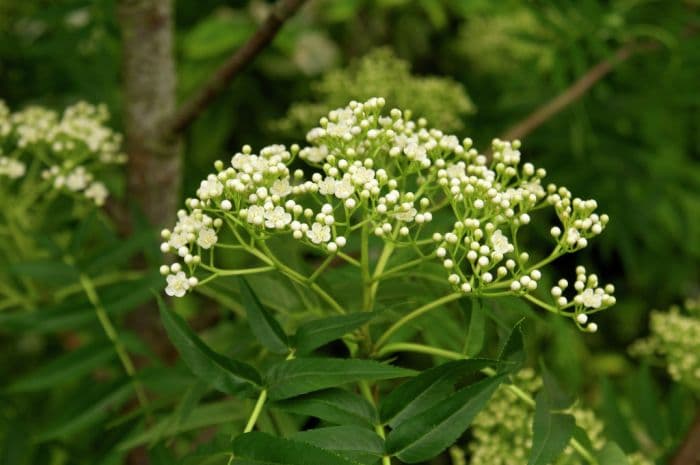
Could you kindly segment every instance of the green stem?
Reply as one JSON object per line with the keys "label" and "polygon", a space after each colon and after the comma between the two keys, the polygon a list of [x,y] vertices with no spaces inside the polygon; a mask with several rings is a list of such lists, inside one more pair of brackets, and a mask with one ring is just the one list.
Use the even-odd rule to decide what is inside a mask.
{"label": "green stem", "polygon": [[542,301],[531,295],[527,293],[523,295],[525,299],[548,311],[553,313],[560,314],[561,312],[556,308]]}
{"label": "green stem", "polygon": [[109,317],[97,293],[94,285],[90,278],[84,274],[80,274],[80,281],[87,296],[94,309],[102,327],[106,335],[113,345],[115,350],[126,373],[131,380],[138,400],[141,405],[146,411],[150,422],[150,410],[148,400],[144,389],[140,382],[136,379],[136,371],[133,362],[118,336],[118,334]]}
{"label": "green stem", "polygon": [[395,332],[407,323],[431,310],[463,297],[463,293],[452,293],[434,301],[424,305],[401,318],[388,329],[379,339],[376,344],[376,348],[381,348]]}
{"label": "green stem", "polygon": [[[147,275],[141,271],[122,271],[104,275],[95,278],[91,281],[95,287],[98,287],[115,283],[122,281],[129,281],[141,279]],[[80,283],[68,285],[58,290],[53,294],[56,300],[60,301],[73,294],[83,291],[83,287]]]}
{"label": "green stem", "polygon": [[[382,348],[377,353],[377,357],[382,357],[395,352],[408,352],[421,353],[451,359],[455,359],[456,355],[461,355],[456,352],[425,345],[413,343],[409,343],[394,343],[388,344]],[[467,358],[463,354],[461,358]]]}
{"label": "green stem", "polygon": [[427,258],[421,257],[391,268],[384,273],[380,272],[379,274],[375,273],[372,279],[376,282],[390,277],[395,274],[399,273],[400,271],[414,267],[424,262]]}
{"label": "green stem", "polygon": [[248,420],[244,429],[243,433],[247,433],[252,431],[262,411],[267,398],[267,390],[263,389],[260,393],[254,408]]}
{"label": "green stem", "polygon": [[384,247],[378,260],[371,279],[370,292],[370,306],[370,311],[373,307],[380,280],[378,278],[383,272],[395,248],[394,242],[387,242]]}
{"label": "green stem", "polygon": [[342,252],[337,252],[338,256],[346,261],[350,264],[357,267],[361,267],[361,263],[357,260],[351,256]]}
{"label": "green stem", "polygon": [[335,257],[333,255],[329,255],[323,262],[311,275],[308,279],[312,283],[316,280],[321,273],[328,267]]}
{"label": "green stem", "polygon": [[361,261],[360,259],[361,267],[362,286],[363,296],[363,311],[371,311],[371,305],[370,297],[371,287],[371,278],[369,268],[369,231],[367,225],[363,225],[361,232]]}
{"label": "green stem", "polygon": [[202,268],[217,274],[219,276],[234,276],[261,273],[272,271],[276,269],[274,266],[269,266],[249,268],[241,269],[229,270],[225,270],[209,266],[204,264],[199,264]]}
{"label": "green stem", "polygon": [[276,268],[295,282],[308,287],[318,294],[320,298],[327,302],[335,311],[341,314],[347,313],[345,309],[334,299],[316,283],[311,283],[307,277],[290,268],[282,263],[275,256],[265,243],[261,241],[259,244],[261,248],[267,255],[263,255],[268,263]]}
{"label": "green stem", "polygon": [[[368,384],[366,381],[360,381],[359,384],[360,390],[363,396],[369,403],[376,407],[376,402]],[[375,431],[380,438],[385,439],[386,435],[385,432],[384,427],[380,422],[373,426],[375,427]],[[388,455],[383,455],[382,458],[382,465],[391,465],[391,457]]]}
{"label": "green stem", "polygon": [[[419,344],[404,343],[388,344],[380,353],[386,354],[399,351],[420,353],[440,356],[454,360],[460,360],[469,359],[466,355],[456,352],[448,350],[436,348]],[[536,403],[534,398],[517,386],[510,384],[504,386],[518,398],[529,406],[534,408]],[[575,438],[571,438],[570,443],[573,448],[591,465],[598,465],[598,462],[592,454]],[[488,367],[480,370],[488,376],[494,376],[498,373],[492,368]]]}

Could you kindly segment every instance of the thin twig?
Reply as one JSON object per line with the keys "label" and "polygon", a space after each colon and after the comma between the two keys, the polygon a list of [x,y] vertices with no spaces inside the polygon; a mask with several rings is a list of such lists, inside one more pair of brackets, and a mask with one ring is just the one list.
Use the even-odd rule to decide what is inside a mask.
{"label": "thin twig", "polygon": [[658,44],[645,44],[629,43],[619,48],[611,57],[600,62],[591,68],[580,78],[559,95],[539,107],[525,118],[511,127],[500,138],[504,140],[513,140],[523,138],[561,111],[582,97],[590,88],[613,70],[615,66],[625,61],[635,54],[639,52],[657,48]]}
{"label": "thin twig", "polygon": [[247,42],[228,58],[221,67],[217,70],[194,96],[185,102],[177,112],[170,127],[170,133],[175,134],[180,133],[192,124],[195,119],[199,116],[239,73],[243,71],[253,60],[274,38],[279,30],[284,24],[301,6],[306,0],[280,0],[273,6],[269,15]]}

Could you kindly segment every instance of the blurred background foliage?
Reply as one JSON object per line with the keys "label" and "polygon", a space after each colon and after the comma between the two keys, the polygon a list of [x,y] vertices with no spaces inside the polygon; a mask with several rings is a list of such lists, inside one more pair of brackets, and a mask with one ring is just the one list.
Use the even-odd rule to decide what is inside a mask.
{"label": "blurred background foliage", "polygon": [[[649,310],[670,306],[700,292],[700,3],[696,0],[535,1],[441,0],[313,0],[288,22],[274,41],[187,132],[185,148],[185,194],[191,194],[216,159],[225,159],[246,142],[256,148],[270,143],[301,141],[320,111],[381,92],[392,105],[407,107],[436,126],[473,138],[480,149],[545,103],[564,92],[581,76],[624,46],[639,45],[639,50],[601,79],[586,94],[532,132],[524,140],[524,157],[547,170],[552,181],[566,185],[578,196],[595,198],[612,219],[604,235],[583,253],[583,262],[617,287],[617,306],[602,316],[598,335],[581,334],[561,320],[536,317],[530,348],[551,366],[568,390],[591,402],[606,422],[606,433],[628,451],[640,450],[664,458],[680,440],[692,417],[694,393],[671,383],[664,369],[644,366],[627,354],[627,347],[648,332]],[[0,315],[0,463],[121,463],[130,445],[149,444],[152,463],[169,463],[170,456],[158,440],[175,432],[197,432],[176,441],[176,446],[195,451],[202,435],[226,437],[240,410],[233,400],[209,399],[184,370],[165,369],[136,336],[125,333],[124,344],[151,362],[142,383],[161,394],[163,405],[198,405],[188,416],[171,415],[156,423],[155,432],[133,435],[139,416],[125,411],[125,381],[95,322],[79,311],[90,305],[77,296],[36,313]],[[116,0],[0,0],[0,97],[15,109],[35,102],[58,109],[79,99],[106,103],[115,116],[121,112],[120,37]],[[179,97],[188,97],[233,50],[242,45],[270,10],[266,1],[179,0],[175,2]],[[219,293],[213,303],[191,296],[178,303],[180,312],[195,316],[208,342],[244,354],[251,342],[244,325],[223,310],[228,298]],[[147,300],[149,287],[159,288],[158,279],[147,276],[134,283],[116,283],[100,292],[109,313],[119,319]],[[63,353],[75,347],[92,355],[60,385],[52,381],[64,368]],[[532,312],[520,303],[494,302],[491,312],[513,321]],[[119,241],[101,216],[90,227],[107,251]],[[125,257],[146,250],[155,266],[154,244],[140,238],[110,267],[125,266]],[[287,429],[292,420],[284,417],[262,419],[263,427]],[[530,240],[535,247],[548,231],[532,231]],[[217,423],[227,425],[216,433],[200,427]],[[45,366],[38,381],[28,374],[38,366]],[[560,264],[562,276],[572,269],[566,261]],[[434,338],[448,334],[436,328]]]}

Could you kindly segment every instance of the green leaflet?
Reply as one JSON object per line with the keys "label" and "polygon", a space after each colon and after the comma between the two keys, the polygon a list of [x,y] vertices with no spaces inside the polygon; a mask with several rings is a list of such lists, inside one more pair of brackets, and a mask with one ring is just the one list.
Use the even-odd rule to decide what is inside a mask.
{"label": "green leaflet", "polygon": [[240,279],[241,302],[245,309],[249,324],[253,333],[263,346],[275,353],[287,353],[289,349],[287,336],[279,324],[269,312],[263,308],[259,300],[253,290],[245,279]]}
{"label": "green leaflet", "polygon": [[294,346],[298,353],[302,354],[310,352],[334,340],[339,338],[363,325],[371,320],[377,314],[373,312],[360,312],[347,315],[335,316],[311,321],[301,325],[298,329],[293,339]]}
{"label": "green leaflet", "polygon": [[179,351],[186,364],[195,375],[217,389],[225,393],[234,394],[258,389],[262,382],[259,374],[253,367],[245,363],[227,358],[213,351],[192,331],[184,320],[177,314],[167,309],[162,299],[158,296],[158,301],[162,320],[170,339]]}
{"label": "green leaflet", "polygon": [[234,464],[241,465],[350,465],[357,463],[326,450],[307,443],[285,439],[258,432],[251,432],[238,436],[233,442]]}
{"label": "green leaflet", "polygon": [[26,392],[37,391],[60,385],[80,377],[103,365],[116,357],[116,352],[111,345],[103,343],[95,343],[62,355],[30,373],[24,377],[10,385],[7,389],[12,392]]}
{"label": "green leaflet", "polygon": [[128,451],[140,445],[175,436],[180,433],[207,427],[239,421],[244,422],[249,413],[243,408],[244,404],[238,398],[207,403],[193,407],[186,417],[176,422],[173,421],[173,414],[164,418],[149,428],[131,436],[118,445],[119,450]]}
{"label": "green leaflet", "polygon": [[[464,349],[464,354],[468,357],[473,357],[479,354],[483,348],[485,339],[486,325],[486,321],[485,310],[482,302],[476,298],[471,299],[471,307],[468,331],[465,342]],[[461,300],[459,303],[463,310],[465,306],[464,300]]]}
{"label": "green leaflet", "polygon": [[436,404],[431,408],[404,421],[388,434],[386,443],[387,451],[407,463],[416,463],[428,460],[436,456],[453,444],[459,438],[472,422],[474,418],[486,405],[491,396],[504,379],[504,374],[492,378],[488,378],[461,389],[446,399]]}
{"label": "green leaflet", "polygon": [[435,405],[452,393],[455,384],[460,377],[477,372],[483,368],[492,364],[492,361],[479,359],[448,362],[425,371],[419,375],[404,383],[383,398],[380,407],[380,418],[382,423],[395,427],[408,419],[427,410]]}
{"label": "green leaflet", "polygon": [[288,399],[274,402],[273,406],[282,410],[298,414],[312,416],[335,424],[367,426],[371,426],[376,423],[377,415],[375,408],[367,400],[356,394],[341,388],[332,388],[314,392]]}
{"label": "green leaflet", "polygon": [[536,396],[535,414],[533,420],[533,443],[530,456],[527,465],[547,465],[559,456],[565,449],[575,431],[576,425],[574,416],[560,412],[571,405],[571,399],[563,393],[545,367],[543,365],[543,388]]}
{"label": "green leaflet", "polygon": [[602,449],[595,454],[598,461],[599,465],[628,465],[629,463],[627,456],[625,454],[615,442],[608,442]]}
{"label": "green leaflet", "polygon": [[498,359],[499,361],[499,372],[514,372],[520,369],[520,368],[525,361],[525,355],[522,328],[525,319],[523,318],[517,322],[508,335],[499,353]]}
{"label": "green leaflet", "polygon": [[133,385],[128,381],[124,381],[108,392],[93,404],[80,411],[77,415],[69,416],[63,421],[52,425],[41,433],[37,438],[38,441],[45,441],[57,439],[64,439],[93,426],[103,422],[115,411],[133,396]]}
{"label": "green leaflet", "polygon": [[333,426],[313,429],[296,433],[290,439],[307,443],[336,453],[347,458],[363,464],[371,464],[377,462],[384,453],[384,441],[373,430],[356,426]]}
{"label": "green leaflet", "polygon": [[273,366],[269,372],[266,378],[270,400],[284,399],[311,392],[363,380],[379,380],[415,376],[414,371],[401,368],[369,360],[324,358],[303,358],[280,362]]}

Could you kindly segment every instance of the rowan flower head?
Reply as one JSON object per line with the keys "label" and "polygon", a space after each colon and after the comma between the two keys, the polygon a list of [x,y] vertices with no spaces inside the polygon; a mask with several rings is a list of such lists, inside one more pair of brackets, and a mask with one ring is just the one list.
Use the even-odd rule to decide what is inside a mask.
{"label": "rowan flower head", "polygon": [[[184,257],[215,253],[216,247],[193,249],[199,226],[186,226],[200,218],[218,219],[240,246],[269,254],[264,245],[271,236],[284,236],[322,254],[336,254],[348,242],[373,235],[395,248],[416,252],[420,260],[440,260],[446,270],[444,284],[457,292],[485,297],[510,293],[527,297],[537,293],[543,267],[565,253],[575,252],[587,245],[587,240],[600,233],[609,219],[596,213],[597,202],[573,197],[566,188],[543,184],[546,172],[522,161],[519,142],[493,141],[491,160],[472,147],[472,139],[463,139],[428,126],[426,120],[412,121],[409,112],[396,109],[384,112],[385,99],[374,97],[364,102],[351,101],[346,107],[330,111],[307,135],[308,147],[272,145],[255,152],[245,145],[226,167],[224,161],[215,163],[216,171],[202,181],[195,197],[188,200],[175,228],[169,232],[162,249]],[[583,327],[576,315],[592,313],[615,303],[608,288],[599,289],[595,275],[589,276],[571,303],[560,292],[554,304],[545,304],[547,309],[573,318],[578,326],[593,331],[595,324]],[[554,239],[551,254],[539,261],[533,260],[517,233],[541,218],[535,213],[549,207],[560,220],[552,229]],[[189,273],[216,274],[216,255],[204,261],[209,269],[191,260],[187,264]],[[311,166],[306,171],[302,168],[289,169],[297,157]],[[434,218],[440,218],[439,226],[432,226]]]}

